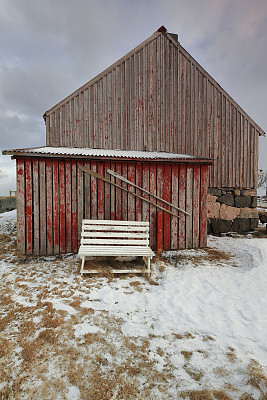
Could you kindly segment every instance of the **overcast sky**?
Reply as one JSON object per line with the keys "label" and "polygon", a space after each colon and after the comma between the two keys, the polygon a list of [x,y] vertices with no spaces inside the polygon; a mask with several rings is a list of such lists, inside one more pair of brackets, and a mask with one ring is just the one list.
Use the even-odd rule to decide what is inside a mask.
{"label": "overcast sky", "polygon": [[[42,117],[43,113],[135,47],[163,25],[172,33],[178,33],[181,44],[218,82],[253,119],[267,133],[267,124],[266,100],[267,92],[267,0],[96,0],[0,0],[0,150],[7,149],[40,146],[45,145],[45,125]],[[15,190],[15,162],[8,156],[0,155],[0,195],[8,195],[9,190]],[[260,156],[259,167],[267,171],[267,138],[260,138]]]}

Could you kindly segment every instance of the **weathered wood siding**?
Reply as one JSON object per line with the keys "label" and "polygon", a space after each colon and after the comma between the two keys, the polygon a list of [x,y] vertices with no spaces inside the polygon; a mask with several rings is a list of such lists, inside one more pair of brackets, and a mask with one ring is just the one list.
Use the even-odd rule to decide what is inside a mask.
{"label": "weathered wood siding", "polygon": [[257,184],[258,138],[261,130],[233,100],[185,50],[167,34],[156,33],[126,56],[46,113],[47,146],[58,146],[100,148],[133,150],[166,151],[214,158],[214,164],[209,177],[209,187],[255,188]]}
{"label": "weathered wood siding", "polygon": [[[106,161],[26,157],[17,159],[18,246],[20,252],[28,254],[55,254],[73,252],[77,252],[79,243],[82,218],[93,219],[136,220],[150,221],[150,244],[153,249],[157,249],[157,233],[159,228],[163,230],[163,250],[204,247],[207,239],[207,215],[206,202],[208,183],[208,165],[154,162]],[[81,171],[78,165],[83,165],[103,175],[106,169],[110,168],[132,181],[191,213],[191,217],[179,212],[181,219],[170,215],[120,189],[103,182]],[[128,189],[149,199],[149,195],[144,194],[130,185]],[[128,185],[116,179],[117,183],[125,187]],[[163,217],[163,226],[159,226],[160,217]],[[167,206],[158,201],[158,204],[167,208]],[[151,201],[157,201],[151,197]]]}

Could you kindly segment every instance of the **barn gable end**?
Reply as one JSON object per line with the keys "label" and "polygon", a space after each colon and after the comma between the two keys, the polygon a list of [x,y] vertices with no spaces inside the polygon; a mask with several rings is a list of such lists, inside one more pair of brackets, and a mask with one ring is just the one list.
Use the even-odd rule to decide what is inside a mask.
{"label": "barn gable end", "polygon": [[256,189],[257,185],[258,139],[259,135],[264,135],[263,131],[177,41],[174,35],[161,29],[113,65],[45,113],[47,142],[48,146],[86,147],[129,150],[162,151],[214,158],[214,163],[209,175],[209,186],[217,188]]}

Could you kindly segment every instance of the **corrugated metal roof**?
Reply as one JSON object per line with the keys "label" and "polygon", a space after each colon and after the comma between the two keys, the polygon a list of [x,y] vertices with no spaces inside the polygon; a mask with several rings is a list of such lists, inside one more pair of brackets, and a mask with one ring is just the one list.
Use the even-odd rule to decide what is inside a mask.
{"label": "corrugated metal roof", "polygon": [[189,161],[202,161],[211,162],[210,158],[192,156],[192,155],[179,154],[164,152],[135,151],[125,150],[112,150],[104,149],[82,148],[54,147],[41,147],[37,148],[16,149],[10,150],[3,150],[3,154],[7,155],[40,156],[70,157],[109,158],[137,159],[172,160],[170,159]]}

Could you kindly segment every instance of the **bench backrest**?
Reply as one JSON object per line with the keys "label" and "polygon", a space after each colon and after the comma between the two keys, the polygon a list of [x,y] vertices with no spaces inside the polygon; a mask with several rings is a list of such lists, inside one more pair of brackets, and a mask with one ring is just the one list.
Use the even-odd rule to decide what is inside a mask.
{"label": "bench backrest", "polygon": [[91,246],[102,245],[135,246],[149,246],[149,222],[137,221],[126,221],[104,220],[86,220],[88,219],[82,221],[81,244]]}

